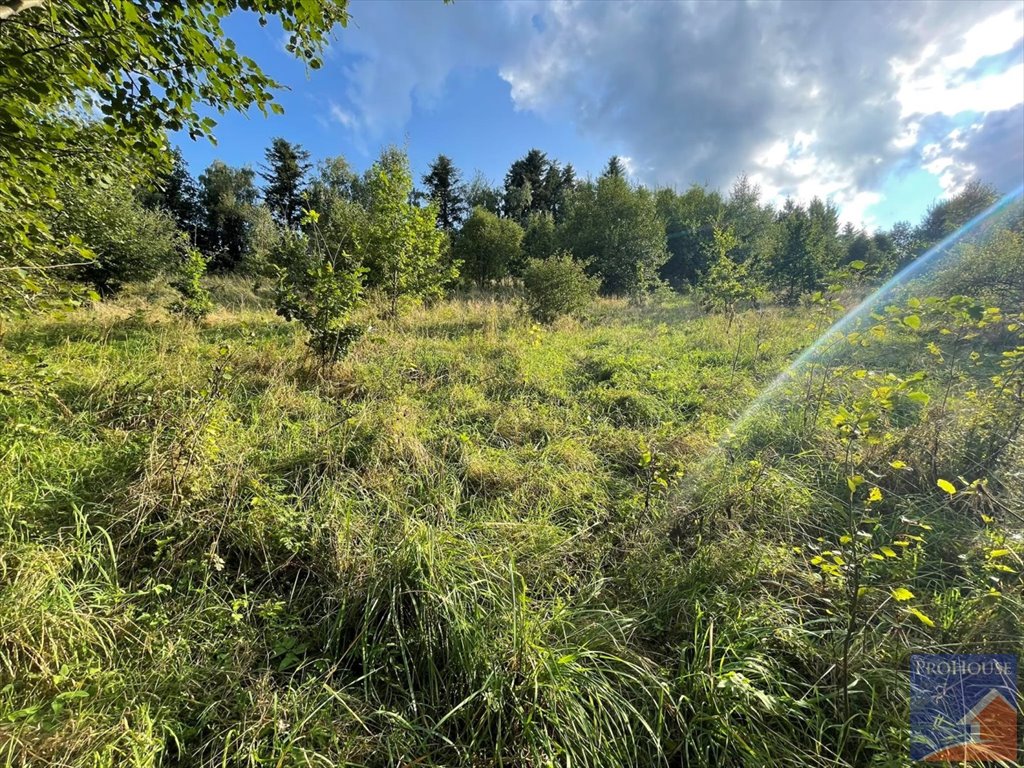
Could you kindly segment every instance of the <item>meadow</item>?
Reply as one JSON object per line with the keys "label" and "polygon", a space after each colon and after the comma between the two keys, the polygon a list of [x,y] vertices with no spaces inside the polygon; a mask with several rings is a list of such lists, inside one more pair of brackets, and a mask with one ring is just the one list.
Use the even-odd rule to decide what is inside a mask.
{"label": "meadow", "polygon": [[908,751],[907,659],[913,650],[1021,653],[1021,529],[1024,494],[1019,318],[985,305],[904,295],[832,341],[775,386],[776,377],[813,342],[857,296],[830,297],[798,306],[706,315],[689,297],[654,298],[643,306],[601,298],[581,317],[543,326],[530,322],[511,297],[468,294],[381,320],[365,307],[367,331],[341,362],[325,368],[309,355],[300,326],[276,318],[271,300],[239,278],[210,278],[215,311],[201,324],[168,313],[171,294],[162,282],[133,286],[115,301],[7,323],[0,345],[0,762],[9,766],[655,766],[904,765]]}

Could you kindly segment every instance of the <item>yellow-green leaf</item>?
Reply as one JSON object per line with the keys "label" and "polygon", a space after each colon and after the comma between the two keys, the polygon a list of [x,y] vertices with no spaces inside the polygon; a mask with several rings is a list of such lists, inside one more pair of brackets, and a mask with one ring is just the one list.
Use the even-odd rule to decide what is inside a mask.
{"label": "yellow-green leaf", "polygon": [[994,549],[989,552],[987,556],[989,559],[993,559],[1011,554],[1011,550],[1007,549]]}
{"label": "yellow-green leaf", "polygon": [[937,486],[948,494],[953,496],[956,492],[956,487],[952,483],[947,480],[941,478],[937,480]]}
{"label": "yellow-green leaf", "polygon": [[902,587],[897,587],[891,591],[894,599],[898,601],[903,602],[914,598],[914,594],[909,589]]}
{"label": "yellow-green leaf", "polygon": [[897,470],[906,468],[908,465],[904,462],[900,460],[897,460],[890,462],[890,466],[894,469],[898,469]]}
{"label": "yellow-green leaf", "polygon": [[898,556],[895,551],[891,547],[885,546],[880,547],[880,551],[887,557],[894,558]]}
{"label": "yellow-green leaf", "polygon": [[926,615],[919,610],[914,607],[909,608],[910,613],[917,617],[921,622],[930,627],[934,627],[935,625],[934,621]]}
{"label": "yellow-green leaf", "polygon": [[873,487],[869,493],[868,500],[871,502],[877,502],[883,500],[883,495],[881,491],[878,487]]}
{"label": "yellow-green leaf", "polygon": [[911,328],[916,330],[920,328],[921,324],[921,318],[917,315],[909,315],[903,318],[904,324]]}
{"label": "yellow-green leaf", "polygon": [[930,400],[930,396],[923,391],[915,390],[907,394],[907,398],[923,406],[927,405]]}

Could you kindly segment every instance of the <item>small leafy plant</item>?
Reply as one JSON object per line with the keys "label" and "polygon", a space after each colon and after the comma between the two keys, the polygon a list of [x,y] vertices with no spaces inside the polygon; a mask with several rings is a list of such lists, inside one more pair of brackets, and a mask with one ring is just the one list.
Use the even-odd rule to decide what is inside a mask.
{"label": "small leafy plant", "polygon": [[170,310],[194,322],[200,322],[208,315],[213,306],[209,292],[202,283],[207,271],[207,261],[199,250],[190,247],[186,249],[177,275],[170,285],[180,294],[171,306]]}
{"label": "small leafy plant", "polygon": [[274,255],[274,265],[276,273],[275,302],[277,313],[287,320],[298,320],[309,334],[307,344],[322,365],[330,365],[343,356],[362,330],[351,320],[352,313],[362,300],[365,269],[338,245],[332,247],[317,225],[318,215],[315,210],[306,210],[303,221],[310,233],[289,232],[284,235]]}

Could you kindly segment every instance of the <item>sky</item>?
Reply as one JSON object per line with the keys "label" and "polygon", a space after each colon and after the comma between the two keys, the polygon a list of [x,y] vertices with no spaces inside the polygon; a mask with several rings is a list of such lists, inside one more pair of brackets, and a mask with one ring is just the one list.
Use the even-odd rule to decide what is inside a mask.
{"label": "sky", "polygon": [[914,2],[801,0],[745,2],[542,2],[535,0],[377,1],[353,0],[349,25],[338,30],[320,70],[309,71],[286,52],[280,26],[260,27],[253,16],[238,12],[224,24],[229,37],[285,88],[277,95],[285,115],[218,115],[217,145],[175,136],[196,176],[213,160],[257,166],[273,136],[302,144],[315,159],[341,154],[358,170],[368,167],[385,145],[405,147],[418,177],[438,153],[450,155],[467,180],[477,172],[499,184],[511,162],[535,146],[583,176],[599,174],[611,154],[621,155],[634,182],[683,190],[695,183],[726,191],[740,174],[747,173],[768,200],[831,198],[845,220],[875,230],[901,220],[918,221],[930,204],[976,177],[1007,193],[1024,182],[1024,0]]}

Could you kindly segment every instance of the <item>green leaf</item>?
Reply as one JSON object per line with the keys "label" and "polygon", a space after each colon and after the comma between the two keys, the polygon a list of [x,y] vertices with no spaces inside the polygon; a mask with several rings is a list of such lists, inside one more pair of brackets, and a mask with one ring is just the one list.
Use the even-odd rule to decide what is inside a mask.
{"label": "green leaf", "polygon": [[903,602],[914,598],[914,594],[909,589],[902,587],[897,587],[891,591],[893,598],[898,601]]}
{"label": "green leaf", "polygon": [[954,495],[957,491],[955,486],[947,480],[941,478],[937,480],[937,486],[950,495]]}
{"label": "green leaf", "polygon": [[926,393],[918,390],[919,391],[913,391],[907,394],[907,398],[923,406],[926,406],[930,400],[930,396]]}
{"label": "green leaf", "polygon": [[903,323],[907,326],[915,330],[919,329],[921,325],[921,318],[917,315],[909,315],[903,318]]}
{"label": "green leaf", "polygon": [[855,260],[849,263],[849,268],[856,270],[862,270],[866,267],[866,263],[862,260]]}

